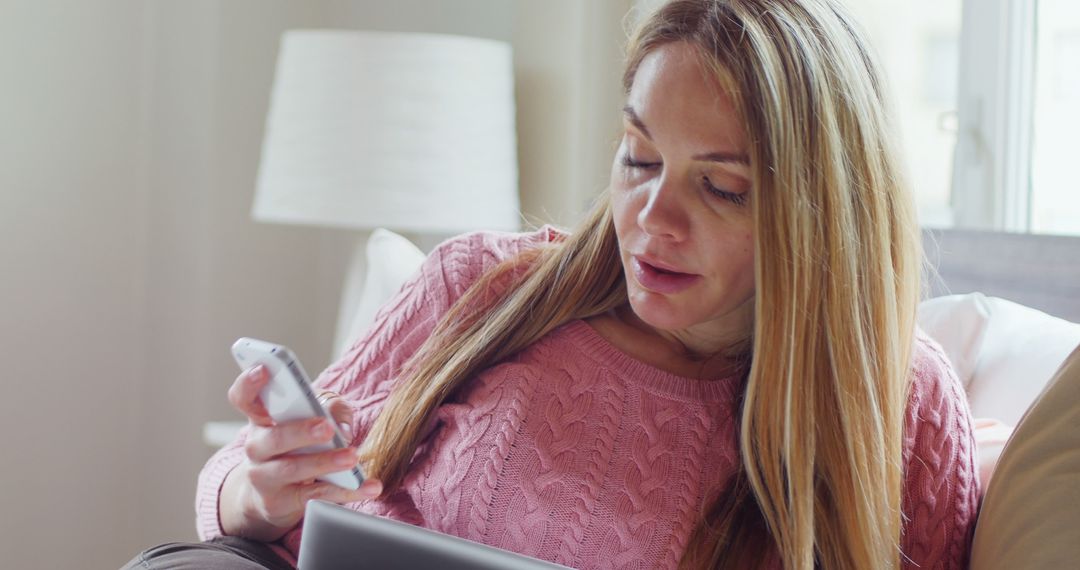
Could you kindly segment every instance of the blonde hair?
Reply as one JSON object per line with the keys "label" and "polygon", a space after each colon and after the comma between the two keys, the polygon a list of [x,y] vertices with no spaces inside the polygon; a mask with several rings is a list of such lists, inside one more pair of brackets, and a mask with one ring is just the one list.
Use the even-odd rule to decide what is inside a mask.
{"label": "blonde hair", "polygon": [[[909,391],[909,366],[920,283],[921,246],[910,197],[901,175],[881,82],[873,57],[849,16],[832,0],[671,0],[643,22],[630,43],[623,85],[628,93],[641,60],[660,45],[681,40],[695,46],[733,100],[751,139],[756,294],[750,365],[742,404],[739,441],[742,466],[729,487],[710,501],[683,556],[682,567],[750,568],[777,556],[786,568],[897,568],[900,557],[903,419]],[[464,294],[409,363],[364,443],[366,469],[392,489],[400,484],[435,407],[481,370],[516,353],[565,322],[595,315],[628,303],[609,203],[602,198],[565,241],[533,250],[497,266]]]}

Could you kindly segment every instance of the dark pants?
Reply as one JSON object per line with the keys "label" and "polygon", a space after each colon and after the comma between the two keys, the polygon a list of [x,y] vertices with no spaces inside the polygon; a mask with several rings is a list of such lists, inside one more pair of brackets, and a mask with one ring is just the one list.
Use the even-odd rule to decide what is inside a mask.
{"label": "dark pants", "polygon": [[153,547],[137,555],[122,568],[122,570],[194,570],[198,569],[215,570],[294,570],[292,566],[280,557],[263,542],[232,536],[219,536],[209,541],[200,543],[168,543]]}

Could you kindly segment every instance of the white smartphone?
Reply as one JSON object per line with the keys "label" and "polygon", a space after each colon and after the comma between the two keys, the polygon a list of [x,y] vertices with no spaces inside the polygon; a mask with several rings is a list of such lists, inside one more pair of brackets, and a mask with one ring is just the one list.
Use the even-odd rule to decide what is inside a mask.
{"label": "white smartphone", "polygon": [[[318,401],[312,390],[310,381],[299,361],[288,347],[251,338],[241,338],[232,345],[232,355],[241,369],[247,370],[261,363],[266,369],[271,379],[259,395],[263,404],[271,418],[278,423],[316,417],[331,418],[330,414]],[[353,469],[331,473],[318,478],[350,490],[358,489],[365,478],[358,464]],[[335,422],[330,421],[335,433],[331,441],[298,449],[295,453],[309,453],[347,447],[346,442]]]}

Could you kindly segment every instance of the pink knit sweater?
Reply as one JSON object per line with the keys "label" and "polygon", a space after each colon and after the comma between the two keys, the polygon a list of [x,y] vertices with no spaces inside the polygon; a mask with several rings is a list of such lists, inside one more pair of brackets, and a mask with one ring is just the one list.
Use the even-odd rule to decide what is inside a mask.
{"label": "pink knit sweater", "polygon": [[[740,460],[735,437],[740,382],[733,378],[704,381],[677,376],[641,362],[605,341],[587,322],[577,320],[560,327],[514,357],[479,374],[463,392],[437,409],[436,420],[401,489],[385,500],[348,504],[349,508],[396,519],[576,568],[676,568],[705,503],[728,483]],[[907,414],[905,445],[906,487],[903,499],[905,568],[965,568],[977,510],[978,485],[972,422],[963,390],[940,347],[920,331],[913,357],[914,388]],[[315,381],[319,388],[341,392],[355,406],[354,434],[363,439],[393,386],[397,370],[430,333],[439,318],[484,271],[529,245],[560,238],[556,230],[546,228],[529,234],[474,233],[445,242],[428,257],[418,275],[381,310],[369,332]],[[222,534],[217,513],[219,492],[226,474],[242,460],[246,427],[236,440],[215,453],[199,475],[196,503],[198,533],[203,540]],[[298,525],[274,547],[294,564],[302,532]]]}

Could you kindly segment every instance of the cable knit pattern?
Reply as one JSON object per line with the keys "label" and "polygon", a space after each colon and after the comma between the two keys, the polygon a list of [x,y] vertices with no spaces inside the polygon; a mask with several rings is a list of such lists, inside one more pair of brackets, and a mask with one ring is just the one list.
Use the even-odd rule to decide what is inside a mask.
{"label": "cable knit pattern", "polygon": [[687,440],[689,448],[687,456],[680,461],[681,470],[676,479],[678,486],[675,490],[674,498],[676,502],[677,516],[675,523],[680,525],[671,533],[672,543],[665,551],[664,567],[673,568],[678,566],[678,557],[686,548],[688,539],[697,521],[695,508],[704,501],[700,496],[702,475],[700,469],[705,463],[703,455],[708,446],[709,416],[705,414],[695,414],[690,416],[685,435],[679,437],[680,440]]}
{"label": "cable knit pattern", "polygon": [[969,552],[978,508],[979,485],[975,451],[973,422],[963,389],[941,346],[920,331],[917,337],[919,350],[913,355],[914,383],[905,428],[905,493],[903,499],[903,511],[909,522],[905,526],[901,545],[905,560],[912,568],[933,569],[967,569]]}
{"label": "cable knit pattern", "polygon": [[502,475],[502,470],[514,444],[514,435],[518,433],[522,426],[524,414],[524,407],[531,398],[531,393],[525,390],[532,383],[516,382],[510,389],[509,401],[489,453],[477,482],[475,498],[468,519],[469,536],[487,536],[487,523],[493,499]]}
{"label": "cable knit pattern", "polygon": [[[352,509],[404,521],[577,568],[676,568],[705,503],[726,488],[740,461],[735,434],[740,381],[736,378],[698,380],[676,376],[646,364],[619,350],[580,319],[563,325],[518,354],[481,372],[439,409],[400,489],[387,499],[346,505]],[[919,332],[913,357],[913,388],[905,425],[904,568],[965,568],[977,507],[978,485],[970,414],[963,392],[939,346]],[[562,238],[554,229],[546,228],[528,234],[476,233],[454,238],[436,248],[417,275],[378,314],[375,324],[344,356],[316,379],[317,387],[339,391],[356,409],[353,432],[362,441],[396,382],[401,367],[429,335],[439,318],[488,268],[528,247]],[[221,533],[216,512],[221,484],[228,472],[243,460],[244,429],[236,439],[213,456],[200,474],[196,502],[198,531],[203,540]],[[274,547],[294,564],[302,530],[297,526]],[[503,283],[494,283],[491,294],[500,294]]]}

